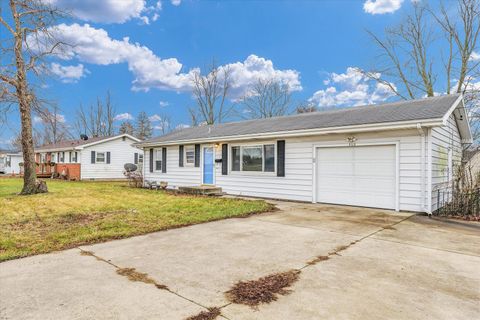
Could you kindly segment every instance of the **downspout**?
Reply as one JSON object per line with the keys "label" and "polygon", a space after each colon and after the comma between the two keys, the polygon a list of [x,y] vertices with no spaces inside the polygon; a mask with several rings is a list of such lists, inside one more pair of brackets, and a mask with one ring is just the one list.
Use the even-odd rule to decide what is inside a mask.
{"label": "downspout", "polygon": [[426,157],[426,136],[424,130],[419,122],[416,127],[418,131],[421,138],[421,207],[423,211],[429,215],[431,215],[431,213],[426,203],[426,198],[427,190],[426,186],[427,184],[426,177],[425,173],[427,164]]}

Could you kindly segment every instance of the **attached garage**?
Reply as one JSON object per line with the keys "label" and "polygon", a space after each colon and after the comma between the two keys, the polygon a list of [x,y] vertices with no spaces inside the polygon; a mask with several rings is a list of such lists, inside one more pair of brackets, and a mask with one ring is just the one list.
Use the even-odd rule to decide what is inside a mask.
{"label": "attached garage", "polygon": [[396,143],[388,145],[369,145],[349,146],[317,147],[315,178],[316,184],[316,202],[359,206],[392,209],[397,209],[397,147]]}
{"label": "attached garage", "polygon": [[[337,204],[429,213],[438,208],[437,199],[438,190],[451,187],[454,165],[460,161],[463,146],[472,142],[468,119],[461,95],[446,95],[430,98],[293,115],[193,127],[180,130],[136,144],[145,152],[144,177],[147,182],[167,181],[169,188],[213,184],[227,194],[308,202]],[[191,163],[184,162],[189,156],[187,150],[213,150],[213,160],[202,151],[191,155]],[[168,150],[166,159],[154,158],[155,151]],[[164,161],[166,170],[155,170],[152,164],[159,161]]]}

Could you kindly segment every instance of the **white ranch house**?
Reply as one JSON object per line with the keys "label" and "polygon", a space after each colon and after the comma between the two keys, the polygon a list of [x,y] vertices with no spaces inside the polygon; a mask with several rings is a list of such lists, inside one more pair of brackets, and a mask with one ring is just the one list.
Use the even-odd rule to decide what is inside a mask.
{"label": "white ranch house", "polygon": [[136,144],[144,150],[144,181],[167,182],[170,189],[185,186],[212,185],[220,187],[228,194],[381,208],[430,213],[437,209],[435,190],[446,188],[453,177],[455,163],[460,162],[463,145],[473,143],[463,100],[461,95],[449,95],[424,99],[288,116],[188,128]]}
{"label": "white ranch house", "polygon": [[143,156],[142,151],[132,145],[141,141],[140,140],[128,134],[123,134],[119,135],[106,137],[93,137],[86,140],[80,139],[63,141],[56,143],[35,148],[35,156],[37,164],[37,175],[42,176],[49,176],[53,173],[64,174],[70,179],[75,180],[103,180],[124,179],[123,171],[125,163],[135,163],[137,165],[143,161]]}

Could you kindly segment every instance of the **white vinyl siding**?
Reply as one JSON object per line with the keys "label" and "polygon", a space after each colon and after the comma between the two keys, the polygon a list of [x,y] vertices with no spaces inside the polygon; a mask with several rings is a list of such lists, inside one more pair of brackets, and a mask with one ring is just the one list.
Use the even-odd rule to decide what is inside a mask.
{"label": "white vinyl siding", "polygon": [[[346,140],[347,135],[341,134],[334,134],[311,137],[297,138],[287,138],[285,146],[285,177],[277,177],[276,174],[257,172],[231,172],[227,175],[221,175],[221,163],[215,163],[215,177],[216,185],[222,188],[224,192],[231,194],[303,201],[310,202],[313,198],[313,171],[314,145],[323,144],[348,144]],[[357,134],[357,143],[378,142],[398,142],[399,148],[399,202],[400,210],[413,211],[422,211],[421,190],[422,186],[421,175],[421,139],[417,130],[399,130]],[[145,148],[145,180],[152,181],[167,181],[170,187],[201,185],[202,181],[202,167],[179,167],[179,146],[168,146],[167,159],[167,173],[149,172],[149,148]],[[224,141],[229,144],[229,169],[231,164],[231,147],[239,144],[235,142]],[[250,144],[271,144],[272,140],[250,142]],[[221,146],[216,149],[216,158],[221,160]]]}
{"label": "white vinyl siding", "polygon": [[[232,156],[232,146],[243,145],[257,145],[270,144],[276,140],[262,140],[236,142],[228,141],[220,141],[216,151],[216,159],[221,159],[221,143],[228,143],[228,175],[222,175],[222,163],[215,163],[215,184],[228,194],[292,200],[312,202],[314,192],[314,175],[315,147],[319,146],[338,145],[348,146],[347,137],[352,135],[340,134],[330,134],[309,137],[285,138],[285,177],[280,177],[270,172],[231,172]],[[442,152],[445,148],[448,163],[448,146],[452,145],[452,164],[458,163],[461,155],[461,147],[459,134],[453,117],[446,127],[435,128],[431,130],[431,137],[432,151],[428,151],[428,133],[425,142],[425,154],[422,162],[422,139],[417,129],[383,131],[354,134],[357,144],[386,143],[396,143],[398,147],[398,206],[401,211],[416,211],[423,212],[428,202],[427,193],[428,179],[428,154],[432,154],[432,185],[436,187],[448,179],[448,169],[444,171],[440,170]],[[172,189],[181,186],[193,186],[202,184],[202,168],[191,166],[179,167],[179,146],[168,146],[167,161],[167,173],[149,172],[149,148],[145,149],[145,161],[144,166],[145,180],[152,181],[167,181]],[[280,136],[277,140],[284,140]],[[436,194],[432,192],[432,199]],[[422,181],[422,168],[424,169]]]}
{"label": "white vinyl siding", "polygon": [[[181,186],[191,186],[200,185],[202,182],[202,171],[201,167],[195,167],[194,165],[190,165],[182,167],[179,167],[179,145],[175,146],[167,146],[167,159],[166,166],[167,172],[163,173],[160,171],[155,171],[155,165],[153,166],[154,172],[150,172],[150,163],[149,148],[144,149],[144,179],[147,181],[167,181],[169,189]],[[184,156],[184,165],[186,160]],[[154,158],[155,160],[155,153]]]}
{"label": "white vinyl siding", "polygon": [[[314,180],[313,173],[314,145],[334,145],[343,144],[348,147],[347,135],[341,134],[332,134],[313,137],[295,138],[285,138],[285,177],[278,177],[274,175],[258,175],[258,173],[243,173],[238,175],[230,174],[225,176],[221,174],[221,165],[217,165],[216,184],[226,192],[232,194],[305,201],[312,201]],[[421,141],[417,130],[401,130],[370,133],[356,134],[357,143],[398,142],[399,146],[399,204],[400,210],[413,211],[422,211],[421,196]],[[217,158],[221,157],[221,150],[217,149]]]}
{"label": "white vinyl siding", "polygon": [[452,114],[448,120],[447,125],[442,127],[433,128],[431,133],[432,145],[432,211],[438,210],[438,190],[444,191],[451,188],[451,181],[449,177],[453,177],[455,173],[456,167],[461,161],[462,153],[462,148],[461,139],[456,122],[455,118]]}
{"label": "white vinyl siding", "polygon": [[[134,154],[142,151],[131,145],[137,141],[127,138],[123,141],[122,137],[115,138],[116,139],[96,144],[89,147],[85,147],[82,151],[77,154],[81,164],[81,179],[124,179],[123,171],[125,163],[134,163]],[[91,163],[91,151],[95,151],[97,153],[104,153],[105,161],[102,163]],[[107,164],[107,152],[110,152],[110,164]]]}

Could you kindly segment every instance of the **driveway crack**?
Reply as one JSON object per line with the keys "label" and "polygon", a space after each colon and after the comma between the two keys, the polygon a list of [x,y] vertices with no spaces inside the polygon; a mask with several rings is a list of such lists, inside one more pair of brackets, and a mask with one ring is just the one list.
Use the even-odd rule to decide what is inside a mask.
{"label": "driveway crack", "polygon": [[[90,256],[115,268],[117,273],[122,276],[126,276],[130,281],[134,281],[143,282],[147,284],[152,284],[159,289],[166,291],[180,298],[196,305],[207,310],[212,309],[208,307],[201,304],[172,290],[165,285],[158,282],[152,278],[147,275],[149,274],[139,272],[134,269],[136,268],[123,268],[97,255],[93,252],[78,247],[76,248],[80,250],[80,254],[84,256]],[[225,307],[230,304],[226,304],[226,305],[219,308],[220,309]],[[222,317],[229,320],[229,319],[222,315],[219,315]]]}

